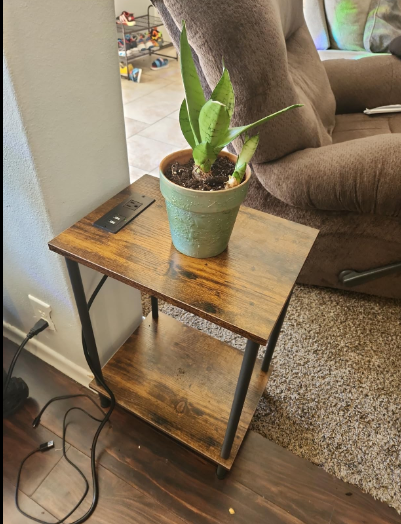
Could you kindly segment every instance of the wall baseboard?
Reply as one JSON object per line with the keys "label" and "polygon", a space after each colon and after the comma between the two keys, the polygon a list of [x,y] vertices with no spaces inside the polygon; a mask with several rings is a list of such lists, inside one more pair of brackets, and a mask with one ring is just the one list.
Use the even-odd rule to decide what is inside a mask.
{"label": "wall baseboard", "polygon": [[[29,341],[25,347],[26,350],[74,380],[84,386],[89,388],[89,384],[93,379],[93,377],[88,370],[75,364],[46,345],[34,338]],[[6,338],[19,345],[24,339],[26,334],[19,329],[3,321],[3,336]]]}

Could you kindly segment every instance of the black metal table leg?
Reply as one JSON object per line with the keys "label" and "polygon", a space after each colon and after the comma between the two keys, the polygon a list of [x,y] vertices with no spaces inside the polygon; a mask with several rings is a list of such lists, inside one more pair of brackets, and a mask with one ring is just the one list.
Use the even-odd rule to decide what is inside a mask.
{"label": "black metal table leg", "polygon": [[152,316],[152,317],[154,320],[158,319],[159,314],[158,307],[158,300],[156,297],[152,296],[151,297]]}
{"label": "black metal table leg", "polygon": [[[78,263],[67,258],[65,258],[78,311],[81,321],[83,334],[91,361],[93,367],[97,374],[102,378],[102,370],[100,362],[95,338],[91,321],[86,297],[83,286],[82,279]],[[101,405],[105,408],[110,405],[110,400],[106,397],[100,394]]]}
{"label": "black metal table leg", "polygon": [[277,343],[284,320],[288,309],[289,303],[293,292],[291,292],[275,325],[270,336],[267,344],[266,351],[262,364],[261,369],[263,372],[267,372],[269,369],[273,354]]}
{"label": "black metal table leg", "polygon": [[[259,347],[259,344],[248,339],[246,346],[245,352],[242,363],[237,385],[231,410],[226,432],[221,452],[221,457],[224,459],[228,459],[230,455],[246,397],[251,379]],[[218,478],[223,478],[223,467],[219,466],[217,472]]]}
{"label": "black metal table leg", "polygon": [[220,465],[218,465],[216,475],[219,480],[223,480],[227,475],[228,474],[228,470],[222,466]]}

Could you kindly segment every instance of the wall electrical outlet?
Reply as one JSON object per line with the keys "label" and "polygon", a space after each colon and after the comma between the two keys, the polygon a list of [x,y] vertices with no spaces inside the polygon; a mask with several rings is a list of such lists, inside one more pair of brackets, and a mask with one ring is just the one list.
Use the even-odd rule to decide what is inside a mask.
{"label": "wall electrical outlet", "polygon": [[51,318],[51,306],[45,303],[32,295],[27,295],[30,301],[34,312],[35,318],[38,320],[42,318],[48,322],[50,330],[55,331],[56,329],[54,324]]}

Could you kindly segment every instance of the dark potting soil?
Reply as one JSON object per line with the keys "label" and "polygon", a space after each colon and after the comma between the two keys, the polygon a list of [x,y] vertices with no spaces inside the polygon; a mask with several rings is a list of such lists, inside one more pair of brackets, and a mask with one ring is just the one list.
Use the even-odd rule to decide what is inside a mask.
{"label": "dark potting soil", "polygon": [[166,171],[165,175],[169,180],[178,185],[186,188],[203,191],[216,191],[225,189],[225,184],[234,171],[235,165],[228,157],[219,157],[218,158],[211,168],[212,176],[204,181],[196,179],[192,173],[194,162],[192,157],[187,164],[182,164],[175,162]]}

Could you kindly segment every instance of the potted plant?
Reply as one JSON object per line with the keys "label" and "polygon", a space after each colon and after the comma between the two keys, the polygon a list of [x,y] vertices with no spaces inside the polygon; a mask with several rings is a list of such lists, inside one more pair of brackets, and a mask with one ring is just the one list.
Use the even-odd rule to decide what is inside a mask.
{"label": "potted plant", "polygon": [[[160,187],[166,202],[169,223],[173,243],[177,250],[186,255],[198,258],[206,258],[216,256],[225,250],[228,244],[240,206],[247,193],[251,172],[248,165],[257,147],[259,139],[258,135],[248,136],[248,131],[289,110],[302,105],[296,104],[268,116],[252,124],[233,128],[229,127],[234,108],[234,94],[228,71],[223,67],[222,76],[211,96],[210,100],[206,101],[193,60],[186,33],[184,21],[180,41],[180,59],[181,71],[186,97],[181,106],[179,117],[181,130],[191,149],[178,151],[164,158],[160,165]],[[243,134],[245,138],[242,150],[238,157],[222,150],[235,139]]]}

